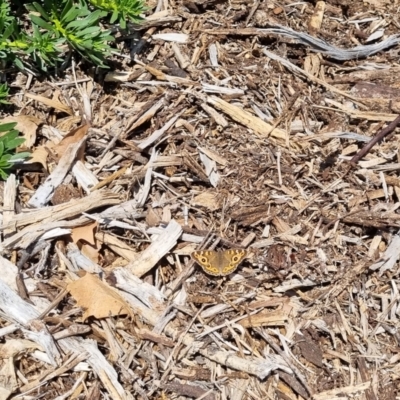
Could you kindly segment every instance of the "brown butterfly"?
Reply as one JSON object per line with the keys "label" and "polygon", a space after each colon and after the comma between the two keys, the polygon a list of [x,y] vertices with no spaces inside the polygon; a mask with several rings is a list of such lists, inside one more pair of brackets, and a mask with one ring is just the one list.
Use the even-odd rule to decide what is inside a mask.
{"label": "brown butterfly", "polygon": [[210,250],[200,251],[196,251],[191,254],[192,258],[200,265],[205,272],[211,275],[218,276],[225,276],[230,274],[236,270],[239,265],[246,255],[248,251],[241,249],[232,249],[219,252]]}

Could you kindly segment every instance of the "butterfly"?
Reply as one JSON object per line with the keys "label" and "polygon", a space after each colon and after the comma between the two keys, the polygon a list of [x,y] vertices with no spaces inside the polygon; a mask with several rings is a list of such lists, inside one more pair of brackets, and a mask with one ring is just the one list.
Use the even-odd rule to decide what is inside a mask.
{"label": "butterfly", "polygon": [[218,276],[225,276],[230,274],[235,271],[246,255],[248,251],[241,249],[232,249],[219,252],[210,250],[196,251],[191,254],[192,258],[200,265],[205,272],[211,275]]}

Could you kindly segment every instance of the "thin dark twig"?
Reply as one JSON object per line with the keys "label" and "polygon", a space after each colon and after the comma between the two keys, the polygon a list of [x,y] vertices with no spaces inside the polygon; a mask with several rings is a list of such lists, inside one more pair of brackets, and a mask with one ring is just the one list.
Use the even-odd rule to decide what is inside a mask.
{"label": "thin dark twig", "polygon": [[400,115],[398,115],[397,118],[384,128],[377,134],[350,160],[350,164],[354,165],[363,157],[367,154],[376,143],[380,142],[383,138],[391,133],[400,123]]}

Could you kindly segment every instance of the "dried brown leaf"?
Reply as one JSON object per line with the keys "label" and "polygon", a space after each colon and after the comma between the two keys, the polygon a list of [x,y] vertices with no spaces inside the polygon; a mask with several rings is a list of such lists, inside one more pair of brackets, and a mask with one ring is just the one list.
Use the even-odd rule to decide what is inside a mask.
{"label": "dried brown leaf", "polygon": [[118,315],[129,314],[129,306],[116,290],[100,280],[97,276],[87,273],[85,276],[67,285],[68,290],[75,299],[78,306],[84,308],[83,320],[85,320],[89,317],[92,316],[98,319],[105,318]]}

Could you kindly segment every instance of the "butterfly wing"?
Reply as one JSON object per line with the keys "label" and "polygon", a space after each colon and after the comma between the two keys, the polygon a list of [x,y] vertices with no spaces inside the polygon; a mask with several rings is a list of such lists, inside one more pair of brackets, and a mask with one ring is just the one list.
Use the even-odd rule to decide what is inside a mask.
{"label": "butterfly wing", "polygon": [[236,270],[245,257],[248,251],[241,249],[233,249],[231,250],[227,250],[220,253],[222,258],[220,265],[221,266],[220,271],[220,276],[225,276],[230,274]]}
{"label": "butterfly wing", "polygon": [[220,252],[212,251],[213,250],[197,251],[193,252],[191,256],[202,268],[205,272],[211,275],[216,276],[225,276],[230,274],[236,270],[239,265],[246,255],[247,251],[240,249],[233,249]]}
{"label": "butterfly wing", "polygon": [[196,251],[192,253],[192,257],[202,268],[208,274],[216,276],[220,276],[219,261],[219,253],[215,251],[209,250],[207,251]]}

